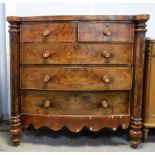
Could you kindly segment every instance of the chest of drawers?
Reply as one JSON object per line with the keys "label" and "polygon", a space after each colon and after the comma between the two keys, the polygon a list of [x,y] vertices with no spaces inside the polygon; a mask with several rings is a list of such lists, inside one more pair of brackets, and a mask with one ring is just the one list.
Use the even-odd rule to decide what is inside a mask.
{"label": "chest of drawers", "polygon": [[14,145],[20,144],[21,131],[21,127],[26,128],[31,124],[36,128],[47,126],[56,132],[66,126],[71,132],[79,132],[85,127],[94,132],[106,127],[115,130],[120,126],[124,129],[130,127],[131,146],[135,149],[138,145],[142,135],[141,129],[142,125],[141,109],[143,78],[143,64],[145,40],[145,31],[146,33],[145,23],[149,17],[148,15],[139,15],[135,16],[56,16],[34,17],[7,17],[10,24],[11,70],[12,113],[11,116],[11,138]]}

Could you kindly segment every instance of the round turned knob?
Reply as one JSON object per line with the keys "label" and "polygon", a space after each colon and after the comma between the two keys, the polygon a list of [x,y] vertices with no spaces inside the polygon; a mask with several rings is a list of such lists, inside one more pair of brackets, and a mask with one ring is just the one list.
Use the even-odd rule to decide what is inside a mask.
{"label": "round turned knob", "polygon": [[111,80],[109,76],[105,75],[104,77],[103,75],[103,79],[104,83],[108,83],[106,84],[110,83]]}
{"label": "round turned knob", "polygon": [[46,83],[50,80],[50,76],[49,75],[45,75],[44,79],[43,77],[43,82]]}
{"label": "round turned knob", "polygon": [[50,107],[51,103],[49,100],[46,100],[43,104],[45,108],[46,108]]}
{"label": "round turned knob", "polygon": [[105,36],[110,36],[111,35],[111,31],[109,30],[104,30],[103,33]]}
{"label": "round turned knob", "polygon": [[106,102],[105,100],[101,102],[102,107],[104,108],[108,108],[109,105],[107,101]]}
{"label": "round turned knob", "polygon": [[104,51],[102,55],[106,58],[110,58],[111,55],[110,52],[106,51]]}
{"label": "round turned knob", "polygon": [[47,30],[43,32],[43,34],[45,37],[49,35],[50,31],[49,33],[49,30]]}
{"label": "round turned knob", "polygon": [[48,58],[50,54],[49,51],[45,51],[42,56],[44,57],[42,58]]}

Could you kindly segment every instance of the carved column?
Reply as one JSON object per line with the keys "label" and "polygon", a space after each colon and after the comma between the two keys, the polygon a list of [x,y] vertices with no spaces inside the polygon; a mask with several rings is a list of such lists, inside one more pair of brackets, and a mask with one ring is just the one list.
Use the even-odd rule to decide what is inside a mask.
{"label": "carved column", "polygon": [[133,75],[134,80],[133,87],[133,98],[131,108],[131,122],[130,129],[129,133],[131,138],[130,143],[133,148],[137,148],[137,147],[141,140],[142,134],[142,102],[143,84],[143,80],[144,62],[145,42],[145,36],[146,28],[145,22],[148,20],[146,19],[135,20],[135,26],[134,51],[134,65],[135,69]]}
{"label": "carved column", "polygon": [[10,37],[10,47],[11,53],[10,51],[11,59],[11,64],[10,68],[11,78],[11,111],[11,118],[10,122],[11,126],[10,133],[11,131],[11,138],[13,145],[18,145],[20,144],[21,132],[20,114],[20,110],[19,87],[19,80],[20,82],[19,75],[19,44],[20,46],[19,41],[19,23],[15,21],[11,21],[10,24],[10,31],[9,29]]}

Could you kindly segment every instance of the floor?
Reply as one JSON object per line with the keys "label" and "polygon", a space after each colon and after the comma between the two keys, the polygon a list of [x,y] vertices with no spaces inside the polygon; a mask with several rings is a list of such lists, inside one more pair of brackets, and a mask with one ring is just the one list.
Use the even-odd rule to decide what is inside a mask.
{"label": "floor", "polygon": [[74,152],[95,152],[93,151],[100,152],[118,152],[118,151],[122,152],[135,151],[146,152],[150,151],[151,152],[155,152],[155,129],[151,129],[149,133],[148,142],[146,143],[142,143],[140,144],[138,149],[134,149],[130,148],[128,141],[128,131],[119,129],[115,132],[108,129],[105,129],[101,131],[96,133],[92,133],[86,129],[79,133],[75,134],[70,133],[66,128],[62,131],[57,132],[53,132],[47,128],[41,128],[38,130],[33,129],[32,127],[28,129],[25,130],[23,135],[21,144],[17,147],[13,147],[10,142],[9,133],[9,128],[8,123],[5,122],[0,125],[0,152],[7,152],[11,151],[12,152],[16,151],[25,152],[35,151],[40,152],[69,152],[73,151]]}

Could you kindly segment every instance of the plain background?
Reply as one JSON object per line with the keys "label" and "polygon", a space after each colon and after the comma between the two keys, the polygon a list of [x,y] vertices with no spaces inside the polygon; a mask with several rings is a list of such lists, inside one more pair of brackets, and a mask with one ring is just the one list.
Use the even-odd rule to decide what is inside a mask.
{"label": "plain background", "polygon": [[8,24],[6,21],[6,16],[37,16],[42,15],[40,16],[47,15],[123,15],[144,14],[150,14],[150,21],[146,24],[148,25],[147,27],[148,31],[146,35],[146,36],[151,38],[155,38],[155,4],[106,4],[84,3],[86,4],[79,3],[67,4],[63,3],[59,4],[46,3],[38,4],[28,3],[26,4],[22,3],[6,4],[0,3],[0,57],[0,117],[3,113],[3,119],[6,120],[9,118],[10,114],[10,70],[10,62],[9,43],[8,28]]}

